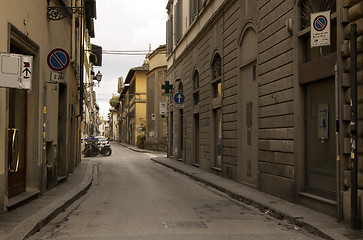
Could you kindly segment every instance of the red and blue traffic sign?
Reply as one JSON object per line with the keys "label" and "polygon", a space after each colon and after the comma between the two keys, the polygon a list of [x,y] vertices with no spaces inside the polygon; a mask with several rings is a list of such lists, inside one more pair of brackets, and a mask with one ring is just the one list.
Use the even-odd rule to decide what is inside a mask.
{"label": "red and blue traffic sign", "polygon": [[313,26],[315,30],[320,32],[321,31],[322,31],[327,27],[328,23],[328,22],[327,18],[323,15],[320,15],[316,17],[313,22]]}
{"label": "red and blue traffic sign", "polygon": [[61,48],[55,48],[57,49],[53,49],[48,55],[47,60],[48,65],[52,70],[57,71],[61,71],[65,70],[68,66],[70,61],[70,59],[69,55],[67,51]]}

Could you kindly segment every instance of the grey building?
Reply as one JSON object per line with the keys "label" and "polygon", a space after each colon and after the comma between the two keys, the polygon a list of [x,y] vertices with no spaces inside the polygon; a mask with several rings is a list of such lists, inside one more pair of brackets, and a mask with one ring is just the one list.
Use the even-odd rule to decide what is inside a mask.
{"label": "grey building", "polygon": [[162,96],[162,86],[166,79],[166,68],[167,70],[166,61],[166,44],[161,45],[152,52],[147,56],[149,63],[149,72],[145,75],[147,75],[147,85],[146,89],[147,93],[146,106],[146,137],[145,148],[147,149],[161,151],[166,151],[167,147],[167,106],[168,100],[166,96]]}
{"label": "grey building", "polygon": [[[168,13],[167,32],[167,79],[173,86],[173,94],[184,93],[185,104],[176,104],[170,96],[169,141],[169,155],[186,163],[231,179],[273,195],[323,212],[350,221],[351,170],[350,157],[350,70],[349,31],[351,22],[358,22],[358,39],[362,38],[362,3],[358,1],[314,1],[306,0],[296,1],[278,0],[274,1],[224,0],[169,0],[167,6]],[[322,26],[330,25],[330,46],[311,47],[311,13],[330,12]],[[358,206],[363,206],[363,163],[358,153]],[[362,93],[359,86],[362,79],[362,46],[360,41],[358,48],[358,96]],[[336,115],[341,135],[336,138]],[[335,75],[335,63],[338,70]],[[362,113],[358,108],[358,117]],[[341,151],[337,154],[337,145]],[[336,89],[339,97],[335,96]]]}

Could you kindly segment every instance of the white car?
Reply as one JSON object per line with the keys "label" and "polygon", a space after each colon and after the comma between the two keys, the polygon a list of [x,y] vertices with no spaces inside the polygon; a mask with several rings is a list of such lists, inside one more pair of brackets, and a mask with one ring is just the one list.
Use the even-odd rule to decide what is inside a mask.
{"label": "white car", "polygon": [[108,139],[109,138],[107,138],[103,136],[97,136],[94,138],[98,139],[98,142],[101,147],[106,146],[110,147],[110,143]]}

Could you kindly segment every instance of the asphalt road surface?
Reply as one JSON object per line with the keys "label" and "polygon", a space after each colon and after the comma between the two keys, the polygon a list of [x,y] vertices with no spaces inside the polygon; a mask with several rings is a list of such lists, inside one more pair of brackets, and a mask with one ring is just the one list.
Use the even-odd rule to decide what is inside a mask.
{"label": "asphalt road surface", "polygon": [[151,161],[150,154],[134,152],[116,143],[112,143],[113,154],[109,157],[103,157],[87,158],[87,160],[98,164],[98,175],[88,193],[64,213],[62,218],[58,218],[41,231],[30,239],[83,240],[114,240],[118,239],[135,240],[214,240],[269,239],[273,240],[298,239],[320,239],[295,226],[276,219],[252,207],[236,201],[229,198],[222,193],[198,183],[187,177]]}

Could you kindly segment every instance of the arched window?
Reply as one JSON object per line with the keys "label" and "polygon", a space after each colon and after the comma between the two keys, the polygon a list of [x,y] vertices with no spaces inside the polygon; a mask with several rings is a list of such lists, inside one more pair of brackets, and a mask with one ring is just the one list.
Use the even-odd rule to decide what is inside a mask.
{"label": "arched window", "polygon": [[213,98],[221,96],[222,91],[221,86],[222,68],[221,58],[219,54],[217,53],[214,57],[212,64],[212,72],[213,76],[212,80],[213,90]]}
{"label": "arched window", "polygon": [[180,82],[178,87],[178,91],[181,93],[183,93],[183,84],[184,83]]}
{"label": "arched window", "polygon": [[[213,104],[212,102],[213,112],[214,146],[214,167],[220,170],[222,167],[222,111],[221,107],[222,85],[221,83],[222,79],[222,60],[220,55],[217,52],[214,57],[211,65],[212,71],[212,91]],[[213,101],[218,99],[219,97],[220,101]]]}
{"label": "arched window", "polygon": [[193,76],[193,93],[194,103],[195,105],[199,103],[200,100],[199,95],[199,73],[196,69]]}

